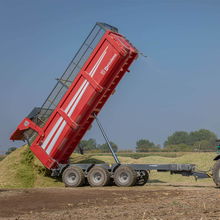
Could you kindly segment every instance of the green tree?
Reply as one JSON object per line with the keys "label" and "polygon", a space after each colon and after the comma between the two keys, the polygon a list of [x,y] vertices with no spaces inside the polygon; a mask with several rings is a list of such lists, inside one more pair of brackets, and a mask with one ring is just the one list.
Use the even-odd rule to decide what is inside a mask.
{"label": "green tree", "polygon": [[156,145],[152,142],[146,139],[141,139],[137,141],[136,144],[136,152],[148,152],[155,151],[159,151],[160,149],[159,145]]}
{"label": "green tree", "polygon": [[206,129],[199,129],[201,130],[191,132],[189,135],[189,142],[192,146],[193,145],[197,142],[203,141],[205,140],[209,142],[209,145],[215,145],[215,142],[217,138],[216,134],[211,131],[210,131]]}
{"label": "green tree", "polygon": [[78,152],[82,154],[86,152],[87,152],[97,149],[97,147],[96,140],[94,139],[90,139],[86,140],[81,140],[77,147],[76,152]]}
{"label": "green tree", "polygon": [[189,134],[187,132],[183,131],[176,131],[178,132],[174,132],[171,136],[170,135],[167,139],[164,144],[165,147],[171,145],[185,144],[189,144]]}
{"label": "green tree", "polygon": [[[101,145],[98,145],[98,148],[101,152],[106,153],[111,152],[109,148],[107,143],[105,143]],[[118,147],[114,142],[110,141],[111,147],[112,147],[114,152],[117,152],[118,151]]]}
{"label": "green tree", "polygon": [[5,154],[8,155],[17,149],[16,147],[10,147],[6,152]]}
{"label": "green tree", "polygon": [[190,132],[190,133],[183,131],[174,132],[171,136],[168,137],[164,144],[164,150],[173,151],[210,151],[215,150],[215,142],[217,138],[216,134],[206,129],[201,129],[199,130]]}

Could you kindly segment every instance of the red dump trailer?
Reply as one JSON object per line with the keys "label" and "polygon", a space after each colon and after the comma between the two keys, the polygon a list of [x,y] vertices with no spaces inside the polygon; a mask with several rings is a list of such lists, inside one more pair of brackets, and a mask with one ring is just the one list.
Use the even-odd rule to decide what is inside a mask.
{"label": "red dump trailer", "polygon": [[[101,186],[108,185],[111,179],[119,186],[143,185],[148,181],[148,170],[155,170],[163,172],[169,171],[172,173],[180,174],[188,176],[192,175],[203,178],[210,176],[202,172],[195,172],[195,165],[189,164],[121,164],[111,147],[107,137],[100,123],[97,118],[98,114],[107,100],[114,92],[115,88],[126,72],[129,72],[129,67],[138,56],[138,51],[125,37],[118,33],[118,29],[110,25],[103,23],[96,23],[92,30],[63,74],[57,81],[56,85],[42,106],[34,108],[31,112],[19,125],[10,138],[12,140],[27,140],[31,150],[47,169],[51,169],[53,177],[61,175],[66,186],[79,186],[84,185],[87,179],[91,186]],[[96,119],[102,133],[115,159],[116,163],[112,165],[104,164],[69,164],[69,157],[75,149],[86,132],[90,127],[94,119]]]}
{"label": "red dump trailer", "polygon": [[11,136],[11,140],[19,140],[26,139],[25,135],[27,130],[32,130],[31,137],[31,149],[41,162],[49,169],[58,167],[58,164],[66,164],[70,156],[93,121],[94,119],[94,113],[97,115],[121,79],[127,71],[132,62],[137,58],[138,52],[123,36],[117,33],[117,29],[108,25],[98,23],[93,29],[76,56],[72,61],[70,65],[63,75],[58,81],[54,89],[47,99],[42,108],[36,109],[26,118],[22,121],[15,132]]}

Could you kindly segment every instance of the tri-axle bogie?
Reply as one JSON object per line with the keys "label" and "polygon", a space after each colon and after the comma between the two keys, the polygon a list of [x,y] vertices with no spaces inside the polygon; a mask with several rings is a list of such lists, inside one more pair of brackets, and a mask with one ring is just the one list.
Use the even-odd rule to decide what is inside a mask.
{"label": "tri-axle bogie", "polygon": [[[143,185],[149,180],[149,176],[150,170],[155,170],[159,172],[169,172],[172,174],[180,174],[184,176],[194,176],[198,178],[207,178],[211,177],[204,172],[195,172],[195,165],[191,164],[114,164],[110,165],[106,164],[71,164],[64,167],[63,171],[59,172],[62,177],[64,184],[69,187],[75,187],[85,185],[86,182],[88,182],[90,186],[105,186],[109,185],[113,182],[118,186],[124,186]],[[74,178],[79,176],[83,173],[83,180],[78,183],[77,181],[75,185],[68,182],[68,174]]]}
{"label": "tri-axle bogie", "polygon": [[88,165],[82,164],[73,164],[66,167],[62,173],[62,179],[66,187],[76,187],[85,185],[87,183],[93,187],[101,187],[110,185],[114,183],[118,186],[132,186],[138,183],[138,185],[144,185],[147,181],[149,176],[147,170],[136,170],[130,165],[121,165],[115,164],[112,166],[105,164],[86,164]]}

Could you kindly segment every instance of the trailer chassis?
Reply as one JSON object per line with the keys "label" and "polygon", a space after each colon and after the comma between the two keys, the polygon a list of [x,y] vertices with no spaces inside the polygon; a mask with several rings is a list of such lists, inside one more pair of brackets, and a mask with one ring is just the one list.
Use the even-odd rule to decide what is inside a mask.
{"label": "trailer chassis", "polygon": [[118,186],[122,186],[143,185],[148,181],[149,177],[149,173],[151,170],[155,170],[159,172],[170,172],[170,174],[180,174],[184,176],[194,176],[195,179],[202,178],[209,178],[212,176],[205,171],[196,171],[196,167],[195,164],[121,164],[120,160],[119,160],[117,155],[114,151],[111,145],[107,135],[97,116],[94,113],[94,117],[101,132],[110,150],[115,161],[115,163],[110,165],[105,163],[101,164],[63,164],[59,166],[59,168],[52,170],[52,176],[58,176],[62,175],[62,179],[66,186],[73,187],[85,185],[87,181],[91,186],[103,186],[108,185],[114,181]]}

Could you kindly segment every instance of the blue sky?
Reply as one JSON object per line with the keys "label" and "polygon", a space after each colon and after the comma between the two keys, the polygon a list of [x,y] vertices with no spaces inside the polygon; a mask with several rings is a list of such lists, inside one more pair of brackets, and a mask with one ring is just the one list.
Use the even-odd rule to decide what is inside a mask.
{"label": "blue sky", "polygon": [[[127,74],[119,85],[115,93],[104,107],[100,114],[100,119],[105,127],[110,139],[117,143],[121,149],[131,149],[135,147],[135,142],[142,137],[162,145],[167,136],[178,130],[190,131],[202,128],[210,129],[220,136],[220,91],[219,87],[220,77],[219,71],[220,55],[220,1],[216,0],[144,0],[114,0],[110,1],[100,0],[87,1],[61,0],[0,0],[0,104],[0,152],[11,146],[19,146],[23,143],[9,141],[9,137],[20,122],[35,106],[41,106],[48,94],[55,84],[55,79],[61,75],[91,29],[97,21],[109,23],[119,28],[119,32],[127,37],[147,58],[140,57],[131,68],[131,72]],[[99,144],[104,141],[94,122],[93,128],[87,133],[86,138],[94,137]]]}

